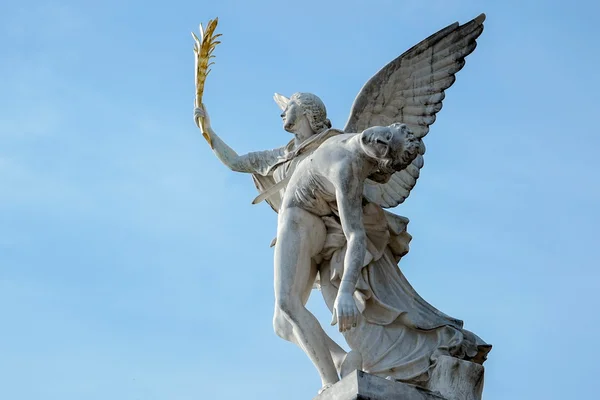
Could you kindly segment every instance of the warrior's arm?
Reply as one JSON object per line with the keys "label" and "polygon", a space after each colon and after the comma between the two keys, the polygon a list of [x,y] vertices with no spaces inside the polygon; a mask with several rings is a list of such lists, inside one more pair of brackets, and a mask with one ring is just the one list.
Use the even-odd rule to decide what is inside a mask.
{"label": "warrior's arm", "polygon": [[219,160],[232,171],[248,173],[256,173],[265,175],[269,165],[276,159],[279,154],[279,150],[270,150],[254,152],[242,155],[239,155],[218,136],[212,128],[208,114],[205,109],[195,108],[194,113],[196,123],[202,129],[198,121],[199,116],[204,118],[204,127],[211,139],[212,149]]}
{"label": "warrior's arm", "polygon": [[342,165],[341,168],[333,168],[339,171],[334,172],[332,182],[334,184],[339,214],[343,231],[347,241],[347,247],[344,262],[344,268],[339,289],[334,304],[333,324],[337,316],[339,323],[339,328],[341,332],[347,331],[356,326],[359,314],[353,296],[366,253],[366,235],[362,219],[362,203],[363,183],[358,177],[354,170],[353,165]]}
{"label": "warrior's arm", "polygon": [[336,186],[336,196],[342,228],[347,241],[347,249],[344,261],[344,270],[339,291],[345,293],[353,293],[355,289],[359,274],[364,262],[366,251],[366,235],[362,219],[362,208],[363,186],[362,182],[351,172],[352,168],[348,168],[338,174],[338,182],[333,184]]}

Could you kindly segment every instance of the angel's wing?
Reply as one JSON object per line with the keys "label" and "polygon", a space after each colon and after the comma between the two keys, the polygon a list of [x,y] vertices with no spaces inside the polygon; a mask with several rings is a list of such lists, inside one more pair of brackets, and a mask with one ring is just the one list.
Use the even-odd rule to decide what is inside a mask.
{"label": "angel's wing", "polygon": [[[344,130],[346,132],[360,132],[372,126],[384,126],[397,122],[401,122],[409,126],[416,136],[423,138],[429,131],[429,126],[435,122],[437,112],[441,110],[446,90],[455,82],[455,75],[465,64],[465,57],[475,50],[477,37],[482,33],[485,14],[481,15],[464,25],[455,23],[432,35],[407,51],[385,66],[364,85],[353,104],[350,116]],[[423,151],[408,168],[393,175],[388,183],[382,185],[368,179],[365,185],[365,198],[387,208],[396,206],[405,200],[415,185],[423,164]]]}

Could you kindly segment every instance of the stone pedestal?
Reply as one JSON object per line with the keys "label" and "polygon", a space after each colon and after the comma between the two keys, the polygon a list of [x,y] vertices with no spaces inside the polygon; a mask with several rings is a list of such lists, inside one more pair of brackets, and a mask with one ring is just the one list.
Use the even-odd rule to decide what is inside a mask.
{"label": "stone pedestal", "polygon": [[482,396],[484,377],[484,368],[482,365],[448,356],[437,356],[436,364],[431,373],[430,378],[426,385],[427,389],[440,394],[447,400],[481,400]]}
{"label": "stone pedestal", "polygon": [[371,375],[361,371],[354,371],[337,383],[313,399],[314,400],[447,400],[438,394],[408,384],[387,380],[383,378]]}

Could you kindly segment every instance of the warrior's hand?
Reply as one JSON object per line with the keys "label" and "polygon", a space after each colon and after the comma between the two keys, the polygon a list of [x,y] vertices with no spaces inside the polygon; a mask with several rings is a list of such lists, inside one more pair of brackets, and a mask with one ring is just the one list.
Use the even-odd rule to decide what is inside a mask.
{"label": "warrior's hand", "polygon": [[[208,134],[208,133],[211,129],[211,124],[209,115],[203,103],[200,107],[196,107],[194,110],[194,120],[196,124],[200,129],[204,128],[208,132],[203,132],[204,133]],[[201,118],[205,121],[202,125],[200,122],[200,117]]]}
{"label": "warrior's hand", "polygon": [[344,332],[348,331],[357,326],[359,312],[356,306],[352,293],[339,292],[334,303],[332,325],[335,325],[336,321],[339,322],[339,331]]}

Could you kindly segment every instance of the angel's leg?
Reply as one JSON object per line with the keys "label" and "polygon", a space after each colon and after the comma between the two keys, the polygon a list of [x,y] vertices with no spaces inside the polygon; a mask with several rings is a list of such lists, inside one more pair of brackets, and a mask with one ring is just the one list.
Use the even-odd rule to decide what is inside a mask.
{"label": "angel's leg", "polygon": [[[334,363],[339,374],[343,363],[346,358],[347,352],[332,339],[329,335],[325,334],[326,341]],[[305,286],[302,298],[302,303],[305,307],[312,292],[314,284],[318,269],[317,268],[317,264],[313,261],[311,261],[311,272],[308,280]]]}
{"label": "angel's leg", "polygon": [[[341,374],[341,370],[343,365],[347,364],[347,352],[328,335],[325,334],[327,345],[337,371]],[[274,328],[279,336],[301,347],[292,333],[293,327],[289,321],[285,318],[281,318],[281,314],[276,311],[274,321]],[[307,282],[306,283],[302,299],[302,303],[305,307],[311,294],[317,271],[317,266],[313,261],[311,268],[311,272]]]}
{"label": "angel's leg", "polygon": [[277,241],[275,248],[275,307],[274,326],[278,335],[287,340],[297,344],[309,357],[319,372],[323,386],[333,384],[339,380],[330,350],[330,340],[312,313],[306,309],[303,302],[307,283],[310,279],[312,268],[311,258],[321,251],[324,244],[326,231],[322,219],[306,211],[296,207],[290,207],[280,212]]}
{"label": "angel's leg", "polygon": [[[347,352],[327,334],[325,334],[327,345],[337,371],[342,377],[342,369],[347,363]],[[274,321],[274,328],[279,336],[301,347],[292,333],[293,327],[289,321],[285,318],[281,318],[281,314],[276,311]],[[311,273],[305,287],[302,303],[305,307],[311,293],[317,272],[317,268],[313,261]]]}

